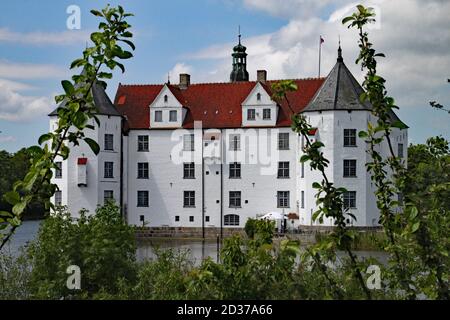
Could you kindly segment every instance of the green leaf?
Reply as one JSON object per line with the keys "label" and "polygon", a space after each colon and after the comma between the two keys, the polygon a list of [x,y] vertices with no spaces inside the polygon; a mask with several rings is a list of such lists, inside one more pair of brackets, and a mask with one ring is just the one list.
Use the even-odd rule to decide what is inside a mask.
{"label": "green leaf", "polygon": [[417,222],[412,225],[411,232],[414,233],[419,229],[420,225],[420,221]]}
{"label": "green leaf", "polygon": [[313,188],[316,189],[320,189],[321,187],[321,186],[318,182],[314,182],[312,185]]}
{"label": "green leaf", "polygon": [[67,95],[73,95],[74,91],[75,91],[74,87],[71,82],[67,80],[63,80],[61,83]]}
{"label": "green leaf", "polygon": [[71,69],[84,65],[86,63],[85,59],[79,58],[81,59],[77,59],[72,62],[70,68]]}
{"label": "green leaf", "polygon": [[48,133],[41,135],[38,140],[38,142],[40,145],[44,143],[46,141],[52,139],[53,135],[51,133]]}
{"label": "green leaf", "polygon": [[126,43],[133,49],[131,50],[135,50],[135,46],[134,43],[128,40],[124,40],[126,39],[120,41],[124,41],[122,42]]}
{"label": "green leaf", "polygon": [[23,200],[14,205],[12,211],[15,215],[21,215],[24,210],[25,209],[27,205],[27,201]]}
{"label": "green leaf", "polygon": [[353,20],[354,18],[351,16],[349,16],[347,17],[342,20],[342,24],[346,24],[348,22]]}
{"label": "green leaf", "polygon": [[363,139],[368,137],[368,133],[364,131],[360,131],[358,134],[359,138],[363,138]]}
{"label": "green leaf", "polygon": [[91,13],[92,14],[99,17],[103,17],[103,14],[100,12],[96,10],[92,10],[90,11]]}
{"label": "green leaf", "polygon": [[97,155],[99,154],[100,148],[96,141],[90,138],[84,138],[84,140],[90,147],[93,152]]}

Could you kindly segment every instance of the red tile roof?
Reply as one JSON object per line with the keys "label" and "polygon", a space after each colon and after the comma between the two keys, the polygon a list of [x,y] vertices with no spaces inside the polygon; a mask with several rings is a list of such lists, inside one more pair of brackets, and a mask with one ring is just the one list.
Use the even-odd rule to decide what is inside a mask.
{"label": "red tile roof", "polygon": [[[183,124],[183,128],[193,128],[194,121],[202,121],[203,128],[241,128],[242,116],[241,104],[247,97],[257,82],[250,81],[248,82],[191,84],[187,89],[180,89],[174,85],[168,85],[171,91],[183,106],[189,110]],[[115,97],[115,105],[119,112],[127,118],[129,128],[134,129],[146,129],[150,127],[149,106],[154,100],[165,85],[124,85],[120,84]],[[323,83],[324,78],[316,78],[312,79],[302,79],[294,80],[298,87],[298,91],[289,93],[287,97],[295,113],[301,112],[306,106]],[[277,126],[286,127],[291,125],[290,116],[292,112],[285,101],[281,101],[277,122]],[[263,86],[271,95],[271,84],[276,81],[269,81]]]}

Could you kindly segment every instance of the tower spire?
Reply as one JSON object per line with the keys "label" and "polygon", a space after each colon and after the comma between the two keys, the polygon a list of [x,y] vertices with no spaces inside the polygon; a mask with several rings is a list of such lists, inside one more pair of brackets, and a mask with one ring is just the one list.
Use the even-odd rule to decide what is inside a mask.
{"label": "tower spire", "polygon": [[240,24],[238,30],[238,44],[233,49],[232,58],[233,56],[232,65],[232,71],[230,75],[230,81],[232,82],[245,81],[249,81],[249,75],[246,68],[247,58],[246,47],[241,44],[241,35]]}
{"label": "tower spire", "polygon": [[339,34],[338,47],[338,53],[337,62],[343,62],[342,52],[341,45],[340,36]]}

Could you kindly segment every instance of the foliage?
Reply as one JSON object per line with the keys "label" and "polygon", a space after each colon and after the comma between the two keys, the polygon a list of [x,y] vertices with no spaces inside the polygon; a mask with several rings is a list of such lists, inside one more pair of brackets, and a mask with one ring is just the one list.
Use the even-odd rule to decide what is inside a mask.
{"label": "foliage", "polygon": [[[32,297],[41,299],[58,299],[64,297],[91,297],[97,293],[104,291],[114,294],[118,292],[119,282],[125,280],[132,280],[135,276],[135,250],[134,229],[123,221],[118,207],[110,202],[104,206],[97,209],[95,215],[88,215],[82,211],[79,220],[73,220],[63,208],[45,220],[40,228],[37,240],[29,247],[29,256],[32,265],[31,282]],[[66,270],[71,264],[79,267],[81,271],[81,290],[75,293],[66,287],[67,274]]]}
{"label": "foliage", "polygon": [[271,243],[273,236],[275,228],[275,221],[255,219],[249,218],[246,223],[244,229],[248,237],[253,240],[264,243]]}
{"label": "foliage", "polygon": [[58,120],[56,129],[41,136],[38,141],[40,146],[34,146],[27,149],[31,156],[31,165],[25,177],[14,184],[13,190],[6,193],[3,198],[12,206],[11,212],[5,211],[0,211],[0,251],[11,235],[21,223],[23,211],[36,199],[45,199],[45,209],[51,208],[50,198],[55,192],[58,187],[50,182],[53,174],[52,169],[57,169],[54,161],[58,157],[64,160],[68,158],[70,151],[69,145],[78,146],[81,140],[87,143],[96,155],[100,150],[95,140],[85,137],[85,129],[96,129],[88,123],[90,119],[95,119],[99,126],[99,122],[96,116],[96,108],[93,102],[92,87],[96,82],[106,88],[106,83],[101,79],[112,79],[112,72],[101,71],[103,67],[107,67],[109,71],[119,68],[124,72],[125,68],[119,61],[123,59],[128,59],[132,57],[132,53],[123,49],[120,44],[125,44],[134,50],[134,45],[130,40],[132,34],[129,30],[130,26],[125,19],[133,14],[126,13],[120,5],[116,8],[107,6],[102,11],[92,10],[92,14],[102,19],[98,26],[99,31],[91,34],[93,45],[85,49],[82,57],[71,62],[70,69],[82,67],[83,73],[72,76],[72,81],[64,79],[61,83],[64,93],[55,97],[55,101],[64,105],[58,109]]}
{"label": "foliage", "polygon": [[22,300],[30,298],[29,284],[31,272],[31,267],[26,255],[23,253],[17,257],[5,254],[0,254],[0,300]]}
{"label": "foliage", "polygon": [[[10,211],[13,207],[3,199],[3,195],[12,189],[15,182],[24,178],[29,169],[31,156],[29,151],[25,148],[24,148],[14,153],[9,153],[3,150],[0,153],[0,211]],[[40,199],[36,199],[30,203],[23,213],[23,218],[28,218],[43,217],[45,213],[44,202]]]}

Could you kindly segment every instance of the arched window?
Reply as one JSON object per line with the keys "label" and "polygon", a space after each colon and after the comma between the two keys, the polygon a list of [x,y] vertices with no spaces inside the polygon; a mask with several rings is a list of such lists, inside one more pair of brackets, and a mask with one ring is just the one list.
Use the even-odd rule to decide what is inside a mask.
{"label": "arched window", "polygon": [[239,222],[240,218],[239,215],[234,214],[224,215],[224,225],[229,226],[239,226]]}
{"label": "arched window", "polygon": [[257,101],[261,101],[261,94],[259,93],[257,93]]}
{"label": "arched window", "polygon": [[164,97],[164,102],[167,103],[168,101],[168,97],[166,94]]}

